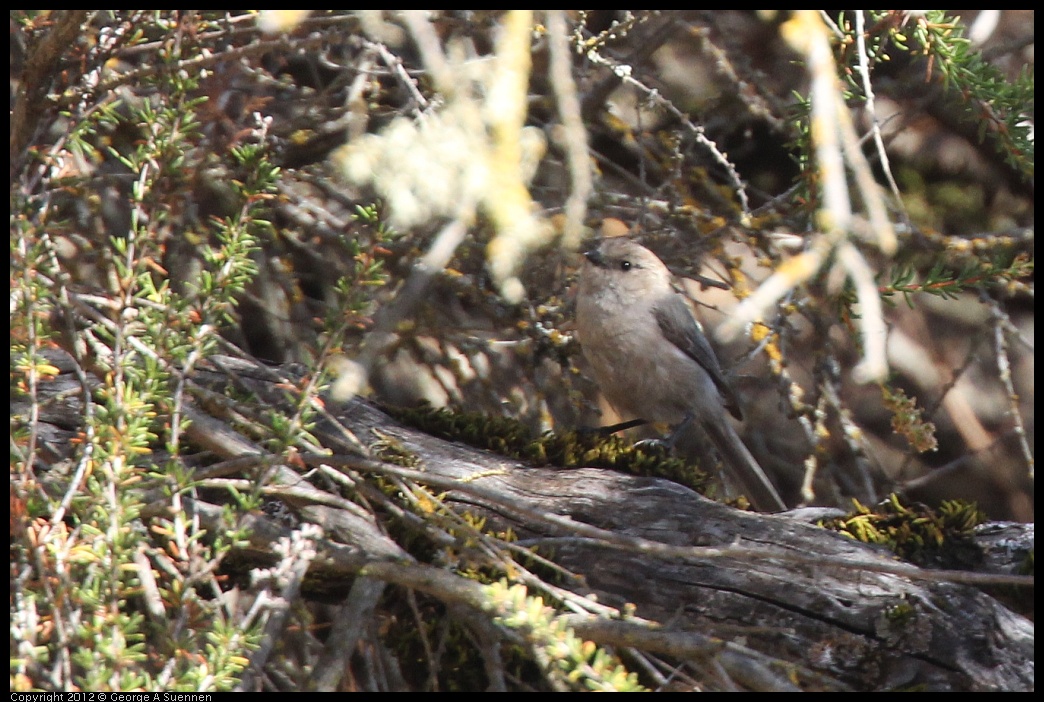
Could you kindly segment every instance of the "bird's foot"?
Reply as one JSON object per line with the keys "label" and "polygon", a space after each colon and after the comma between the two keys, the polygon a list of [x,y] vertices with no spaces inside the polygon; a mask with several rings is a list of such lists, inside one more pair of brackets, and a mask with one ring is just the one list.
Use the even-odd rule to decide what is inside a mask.
{"label": "bird's foot", "polygon": [[670,437],[665,438],[660,438],[644,439],[634,443],[633,447],[637,449],[648,451],[658,451],[668,455],[672,451],[674,442],[670,441]]}

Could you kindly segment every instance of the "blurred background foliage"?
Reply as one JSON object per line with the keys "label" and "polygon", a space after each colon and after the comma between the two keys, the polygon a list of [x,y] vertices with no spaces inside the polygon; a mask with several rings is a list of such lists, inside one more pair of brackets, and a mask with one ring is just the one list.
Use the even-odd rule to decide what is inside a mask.
{"label": "blurred background foliage", "polygon": [[[94,465],[162,447],[164,457],[129,462],[159,473],[183,471],[189,449],[168,419],[179,405],[177,375],[214,351],[236,348],[272,364],[293,362],[328,373],[341,397],[361,391],[390,406],[429,404],[519,419],[535,433],[610,422],[570,335],[570,289],[583,243],[595,235],[636,234],[682,276],[712,331],[774,273],[786,282],[758,323],[718,346],[748,409],[742,435],[793,504],[873,503],[893,489],[931,504],[957,497],[973,499],[993,519],[1033,520],[1033,11],[791,13],[720,11],[431,12],[19,11],[11,12],[11,122],[12,390],[18,396],[52,372],[41,353],[58,343],[112,389],[84,442],[95,447]],[[852,192],[854,220],[839,236],[852,240],[883,302],[888,373],[880,382],[856,383],[852,372],[871,344],[860,323],[870,309],[830,248],[806,275],[785,278],[829,234],[824,193],[830,181]],[[846,159],[864,158],[880,189],[859,190],[855,165],[832,173],[818,155],[813,47],[818,32],[830,42],[830,80],[859,141],[843,144]],[[12,412],[12,502],[31,519],[78,508],[79,500],[38,489],[39,476],[59,462],[34,443],[31,418]],[[63,664],[97,674],[80,679],[85,690],[145,684],[112,662],[81,660]],[[210,648],[219,689],[241,672],[242,635],[229,631],[225,651]],[[879,196],[898,240],[893,254],[866,213]],[[119,519],[132,532],[141,526],[132,512]],[[127,404],[130,391],[143,393],[140,407]],[[277,439],[292,446],[296,424]]]}

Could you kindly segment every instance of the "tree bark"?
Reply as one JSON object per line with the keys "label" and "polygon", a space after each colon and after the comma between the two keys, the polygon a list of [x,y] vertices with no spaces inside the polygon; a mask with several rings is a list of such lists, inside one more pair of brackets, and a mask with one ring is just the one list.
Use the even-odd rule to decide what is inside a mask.
{"label": "tree bark", "polygon": [[[899,562],[894,555],[808,523],[806,511],[764,516],[719,504],[669,480],[626,475],[604,469],[539,467],[434,437],[398,423],[367,400],[356,398],[343,405],[330,404],[313,433],[333,455],[301,455],[308,467],[326,465],[364,485],[376,475],[426,484],[456,510],[486,517],[485,531],[514,530],[520,546],[530,547],[568,572],[555,586],[631,614],[631,620],[572,615],[570,623],[577,633],[599,643],[679,660],[715,660],[741,689],[826,689],[1033,690],[1034,625],[973,585]],[[266,491],[292,507],[298,519],[322,525],[325,536],[303,590],[345,599],[358,575],[411,588],[489,614],[478,584],[444,569],[418,561],[390,537],[374,513],[302,476],[308,471],[278,463]],[[247,390],[259,405],[284,406],[296,376],[245,361],[219,357],[193,375],[197,388],[190,439],[226,460],[199,471],[200,480],[217,480],[237,470],[235,460],[271,460],[234,431],[205,398],[208,391]],[[246,565],[261,565],[274,559],[269,546],[294,528],[266,515],[250,515],[250,543],[238,552]],[[378,439],[412,455],[416,464],[406,469],[362,454],[357,443],[370,447]],[[1015,526],[984,525],[985,542],[1011,551],[1011,539],[998,539],[997,531]],[[189,505],[205,521],[219,519],[222,506],[199,501]],[[59,432],[77,419],[44,414],[43,420]],[[992,565],[995,571],[1013,572],[1008,562]],[[1032,526],[1023,526],[1026,537],[1032,549]],[[60,406],[75,415],[75,401]]]}

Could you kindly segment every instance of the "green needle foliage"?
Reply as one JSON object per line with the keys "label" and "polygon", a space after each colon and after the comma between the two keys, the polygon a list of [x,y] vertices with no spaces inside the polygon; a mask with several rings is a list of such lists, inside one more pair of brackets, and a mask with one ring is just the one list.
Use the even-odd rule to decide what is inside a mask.
{"label": "green needle foliage", "polygon": [[[21,409],[12,413],[12,500],[25,507],[18,538],[12,544],[12,639],[12,689],[219,691],[233,689],[258,638],[260,622],[243,620],[213,596],[220,590],[213,567],[242,536],[230,510],[223,532],[208,534],[184,513],[181,503],[196,491],[184,444],[186,375],[218,346],[217,329],[228,323],[238,299],[254,276],[258,237],[270,230],[266,205],[279,174],[262,139],[234,147],[220,159],[206,150],[198,114],[207,101],[193,73],[165,68],[195,58],[169,45],[158,53],[156,69],[143,75],[139,93],[79,94],[80,100],[60,117],[65,136],[35,156],[30,168],[52,168],[62,161],[79,164],[77,171],[33,189],[30,181],[12,195],[12,268],[22,273],[12,279],[11,392]],[[42,460],[34,419],[40,411],[40,388],[58,374],[47,353],[57,340],[101,381],[81,394],[83,426],[71,439],[72,450],[63,462],[49,465]],[[230,179],[230,213],[201,222],[201,232],[186,232],[177,213],[196,177],[210,168],[237,175]],[[90,241],[76,232],[80,202],[113,220],[118,215],[106,210],[109,186],[127,194],[130,218],[108,236]],[[193,243],[205,264],[197,278],[179,292],[164,274],[162,263],[179,237],[199,237]],[[139,15],[138,33],[127,39],[128,48],[167,31],[160,16]],[[108,272],[109,288],[103,293],[83,294],[88,258]],[[78,261],[64,254],[69,246],[82,246]],[[168,506],[155,513],[155,500]]]}

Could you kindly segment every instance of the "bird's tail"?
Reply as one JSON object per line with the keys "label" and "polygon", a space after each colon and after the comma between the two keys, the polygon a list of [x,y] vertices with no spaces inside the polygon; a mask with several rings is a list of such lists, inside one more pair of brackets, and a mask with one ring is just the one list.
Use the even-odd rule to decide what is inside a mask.
{"label": "bird's tail", "polygon": [[701,425],[721,455],[729,474],[738,484],[756,510],[768,512],[785,511],[787,507],[772,483],[726,419],[723,416]]}

